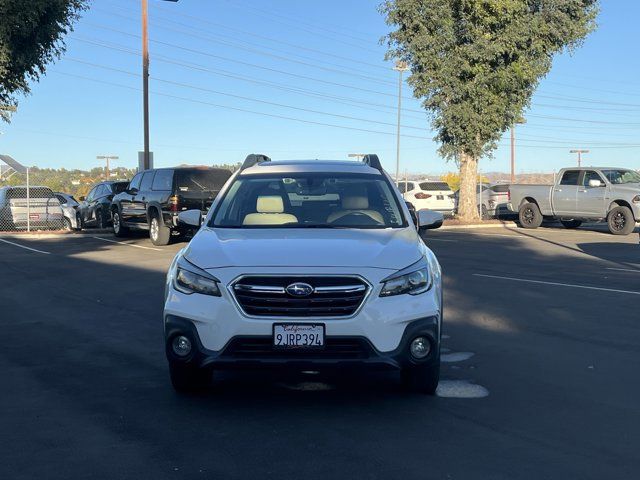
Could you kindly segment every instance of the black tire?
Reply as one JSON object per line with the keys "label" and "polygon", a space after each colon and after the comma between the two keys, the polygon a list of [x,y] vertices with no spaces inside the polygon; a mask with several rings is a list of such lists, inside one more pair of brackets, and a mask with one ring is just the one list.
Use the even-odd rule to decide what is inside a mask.
{"label": "black tire", "polygon": [[71,223],[71,221],[66,217],[64,217],[63,220],[63,224],[62,226],[64,231],[72,231],[73,229]]}
{"label": "black tire", "polygon": [[172,385],[175,391],[181,393],[195,393],[206,389],[211,383],[211,371],[206,369],[191,367],[179,364],[169,361],[169,372]]}
{"label": "black tire", "polygon": [[164,246],[169,244],[171,240],[171,229],[165,225],[163,221],[161,221],[160,215],[156,212],[152,212],[154,213],[150,213],[149,230],[149,237],[152,243],[157,246]]}
{"label": "black tire", "polygon": [[113,226],[113,230],[114,236],[121,238],[129,236],[129,231],[128,227],[123,226],[119,210],[114,210],[112,214],[113,222],[112,221]]}
{"label": "black tire", "polygon": [[616,235],[627,235],[632,233],[635,227],[635,220],[632,212],[628,207],[622,206],[617,206],[611,209],[607,217],[607,222],[610,233]]}
{"label": "black tire", "polygon": [[565,228],[570,229],[575,229],[581,226],[582,225],[582,221],[578,220],[560,220],[561,223]]}
{"label": "black tire", "polygon": [[427,366],[417,365],[408,367],[404,367],[401,371],[401,380],[404,388],[410,392],[426,394],[427,395],[434,395],[438,386],[440,374],[440,362],[438,358],[437,362]]}
{"label": "black tire", "polygon": [[542,223],[543,217],[537,204],[528,202],[529,203],[525,203],[520,207],[518,216],[520,225],[524,228],[530,229],[534,229],[539,227]]}
{"label": "black tire", "polygon": [[102,229],[106,228],[104,216],[103,212],[101,208],[96,209],[96,228],[98,229]]}
{"label": "black tire", "polygon": [[485,220],[489,218],[487,208],[484,204],[482,205],[481,205],[479,209],[479,213],[481,218],[481,220]]}
{"label": "black tire", "polygon": [[83,220],[82,222],[82,217],[79,212],[76,215],[76,226],[77,230],[82,231],[84,227]]}

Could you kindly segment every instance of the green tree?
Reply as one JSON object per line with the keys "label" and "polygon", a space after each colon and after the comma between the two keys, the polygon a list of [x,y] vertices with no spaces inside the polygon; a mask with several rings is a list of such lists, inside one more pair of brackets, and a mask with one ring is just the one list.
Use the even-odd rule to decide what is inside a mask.
{"label": "green tree", "polygon": [[[27,95],[30,91],[29,83],[37,80],[45,73],[47,65],[64,52],[65,46],[63,40],[64,35],[71,31],[73,22],[77,20],[81,11],[87,7],[88,0],[0,0],[0,106],[16,107],[19,95]],[[9,121],[8,108],[0,108],[0,118]]]}
{"label": "green tree", "polygon": [[411,73],[407,81],[430,115],[441,153],[445,158],[458,160],[461,180],[459,213],[462,220],[470,221],[479,218],[475,201],[475,182],[479,157],[491,154],[502,134],[524,113],[539,82],[550,70],[554,55],[577,47],[588,33],[594,29],[599,0],[386,0],[379,7],[393,31],[384,38],[389,48],[387,57],[402,60],[409,64]]}

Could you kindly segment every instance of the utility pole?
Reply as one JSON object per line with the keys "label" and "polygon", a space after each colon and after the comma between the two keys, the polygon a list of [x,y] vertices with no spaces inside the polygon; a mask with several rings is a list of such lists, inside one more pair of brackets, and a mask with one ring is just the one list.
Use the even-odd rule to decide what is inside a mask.
{"label": "utility pole", "polygon": [[516,150],[516,140],[515,129],[517,124],[523,124],[527,121],[523,118],[518,119],[512,126],[510,130],[511,138],[511,167],[510,182],[511,184],[515,183],[515,172]]}
{"label": "utility pole", "polygon": [[[143,161],[145,170],[150,168],[149,131],[149,57],[148,34],[148,0],[141,0],[142,16],[142,58],[143,70],[142,74],[143,86],[143,108],[144,130],[144,144]],[[164,0],[167,1],[177,2],[179,0]]]}
{"label": "utility pole", "polygon": [[394,70],[399,72],[398,94],[397,137],[397,148],[396,169],[395,180],[397,185],[399,184],[400,166],[400,142],[401,120],[401,110],[402,90],[403,72],[408,71],[409,69],[408,64],[403,61],[397,61]]}
{"label": "utility pole", "polygon": [[150,164],[149,159],[149,84],[148,80],[149,72],[148,32],[148,0],[142,0],[142,56],[143,70],[142,74],[143,84],[143,108],[144,130],[144,170],[148,169]]}
{"label": "utility pole", "polygon": [[578,167],[581,167],[581,162],[582,164],[581,158],[583,153],[590,153],[590,150],[580,149],[573,149],[575,150],[570,150],[570,153],[577,153],[578,165]]}
{"label": "utility pole", "polygon": [[106,160],[106,179],[108,180],[110,176],[110,160],[115,160],[119,159],[119,156],[111,155],[103,155],[95,157],[100,160]]}

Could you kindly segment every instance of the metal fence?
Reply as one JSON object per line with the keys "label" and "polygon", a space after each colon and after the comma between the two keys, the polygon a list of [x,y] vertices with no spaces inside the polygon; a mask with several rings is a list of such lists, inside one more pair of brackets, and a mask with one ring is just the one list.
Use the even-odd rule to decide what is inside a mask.
{"label": "metal fence", "polygon": [[25,173],[5,170],[0,178],[0,232],[26,232],[46,230],[71,230],[75,222],[75,211],[72,219],[65,215],[65,207],[60,197],[55,194],[51,188],[38,182],[33,182],[28,168]]}
{"label": "metal fence", "polygon": [[80,228],[79,209],[85,196],[98,184],[107,180],[128,180],[136,172],[132,169],[118,168],[109,170],[102,167],[97,167],[85,170],[70,170],[59,168],[24,167],[9,157],[2,155],[0,165],[0,233],[19,232],[74,230]]}

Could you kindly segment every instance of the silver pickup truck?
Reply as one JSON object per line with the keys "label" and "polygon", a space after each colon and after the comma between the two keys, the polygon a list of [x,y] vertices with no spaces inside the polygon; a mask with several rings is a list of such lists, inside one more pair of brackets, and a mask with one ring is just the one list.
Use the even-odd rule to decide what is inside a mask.
{"label": "silver pickup truck", "polygon": [[632,233],[636,224],[640,222],[640,174],[633,170],[618,168],[583,167],[562,169],[558,174],[554,185],[510,185],[510,209],[518,212],[520,225],[525,228],[538,228],[544,219],[559,219],[566,228],[577,228],[585,221],[606,221],[610,232],[617,235],[626,235]]}

